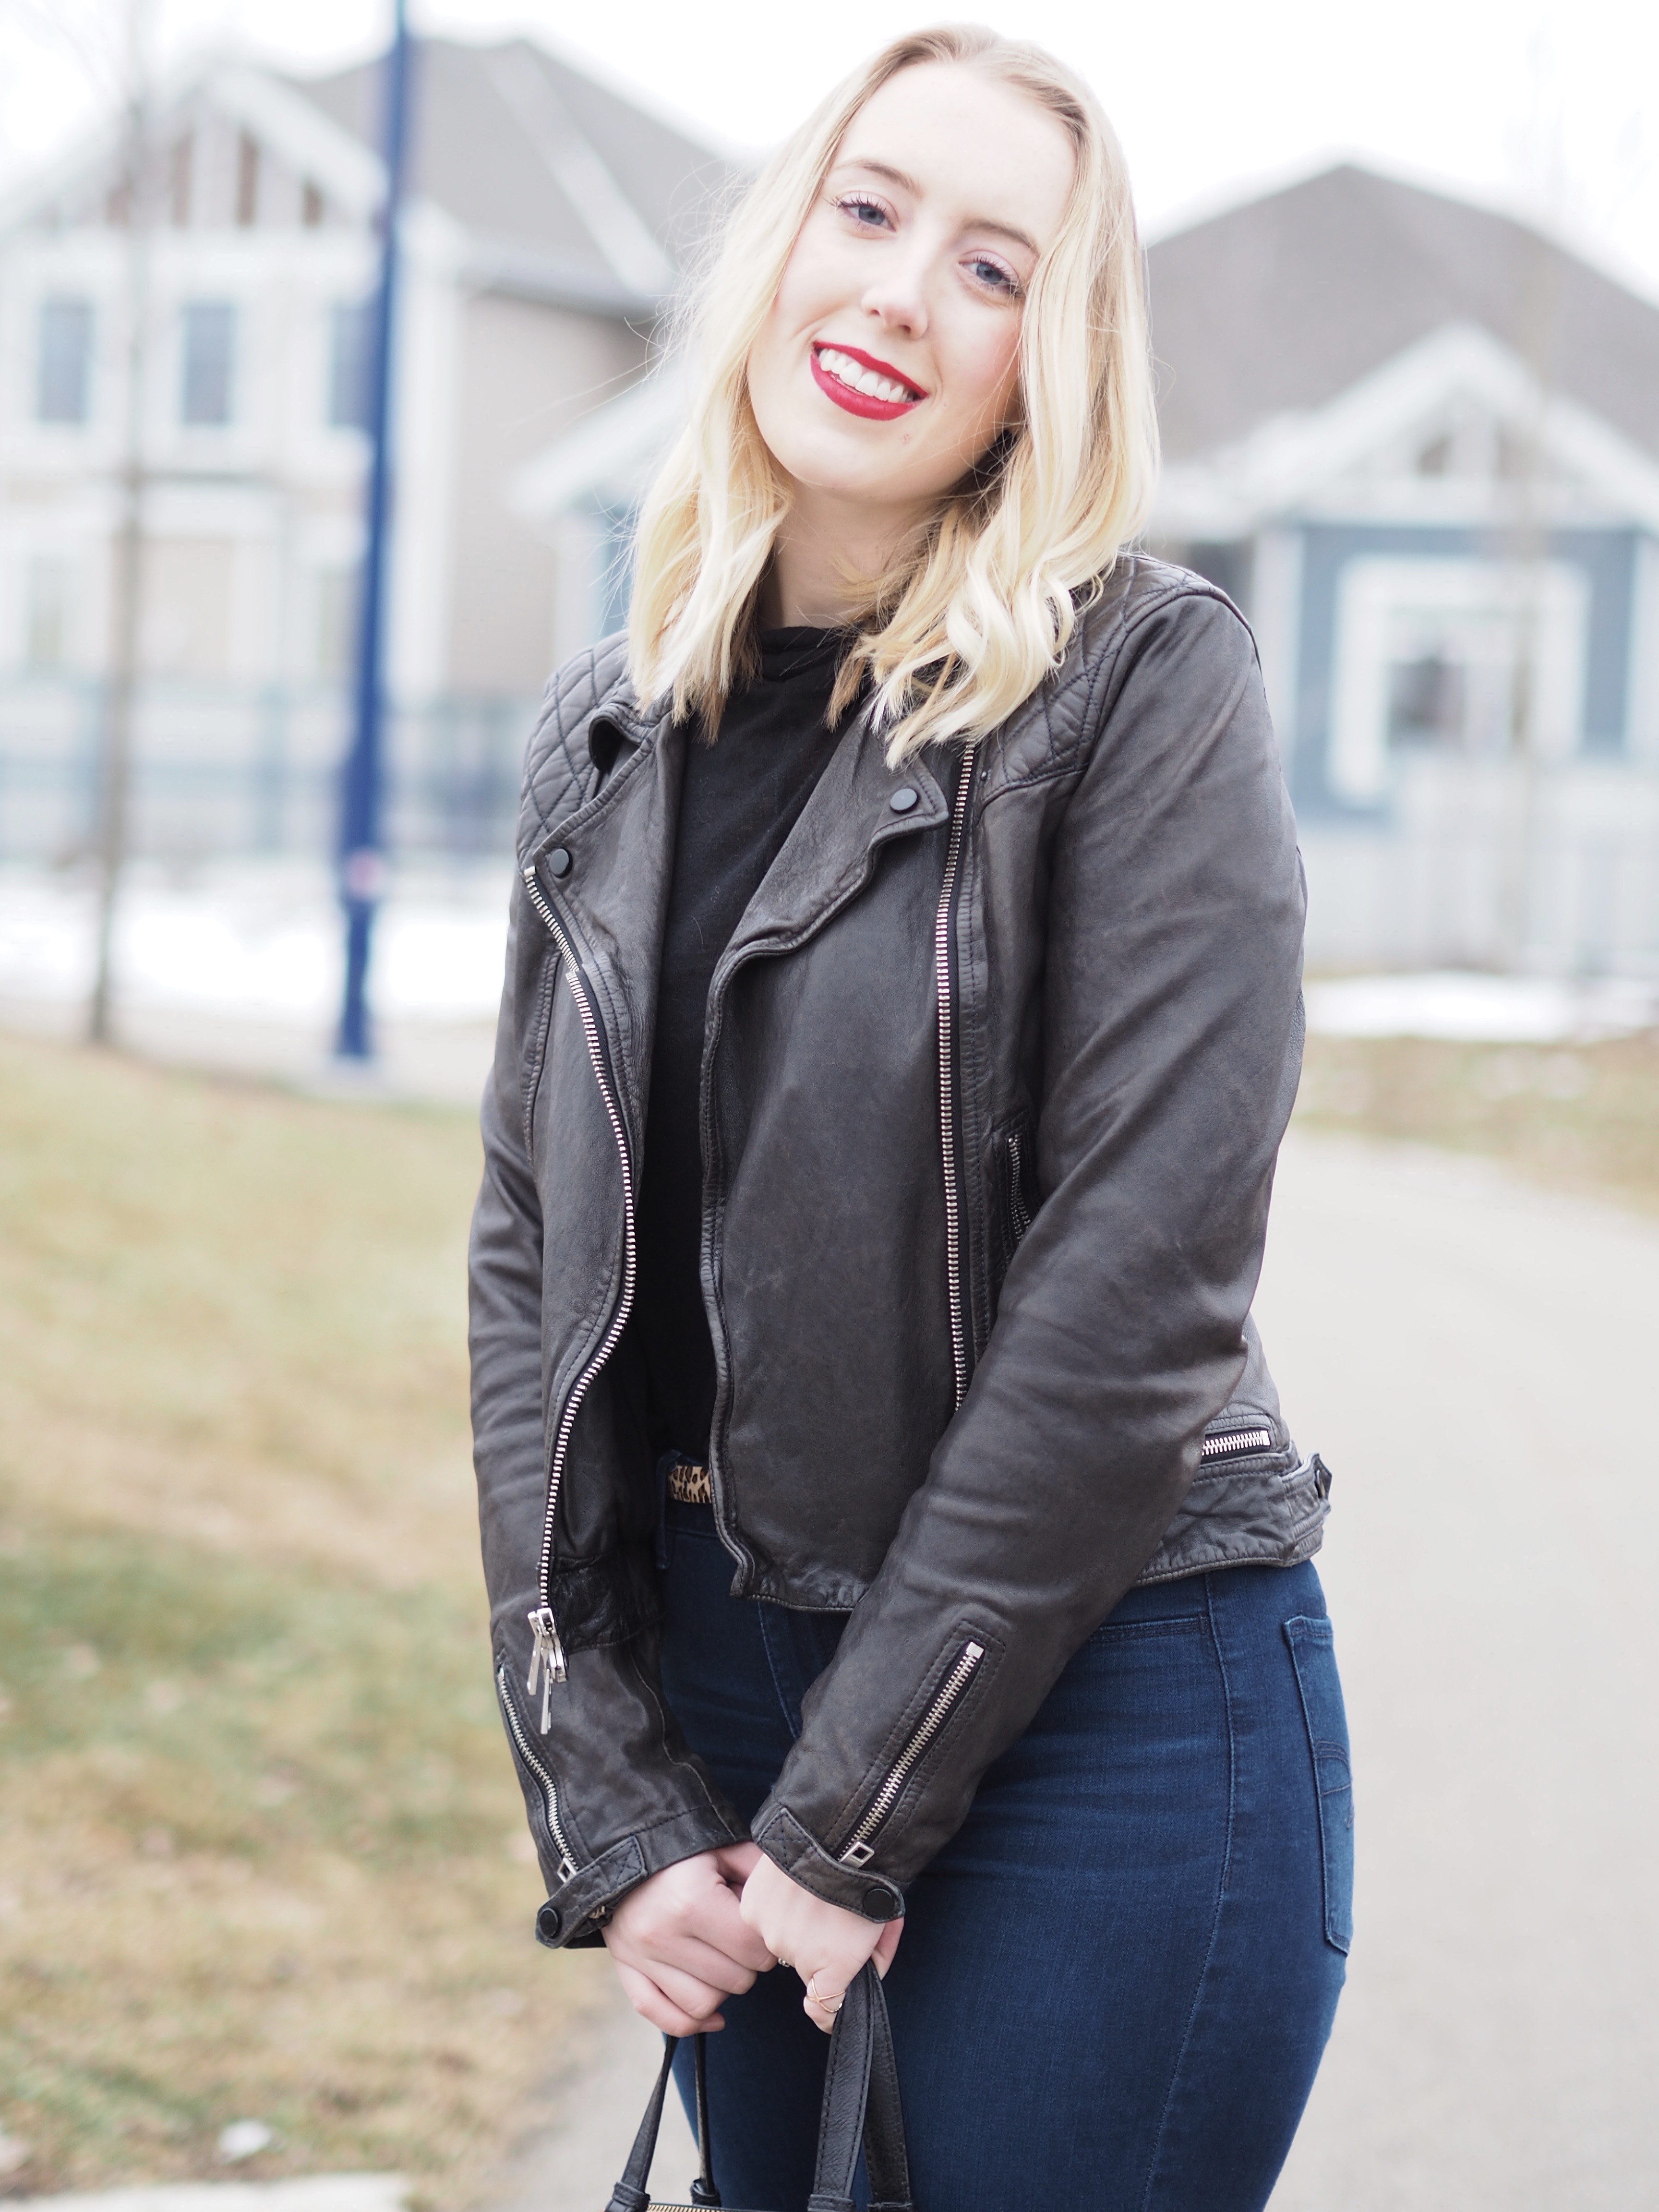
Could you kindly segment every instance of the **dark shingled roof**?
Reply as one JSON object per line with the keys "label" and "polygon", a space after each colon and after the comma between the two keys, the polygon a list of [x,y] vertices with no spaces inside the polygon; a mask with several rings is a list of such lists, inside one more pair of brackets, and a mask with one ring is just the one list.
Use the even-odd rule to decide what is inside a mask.
{"label": "dark shingled roof", "polygon": [[1648,452],[1659,454],[1659,310],[1521,222],[1346,164],[1164,238],[1149,249],[1151,307],[1165,453],[1181,459],[1238,440],[1280,412],[1318,408],[1407,348],[1455,319],[1479,325],[1526,361],[1550,387],[1583,404]]}
{"label": "dark shingled roof", "polygon": [[[617,271],[538,149],[524,110],[502,91],[503,76],[516,71],[568,114],[643,225],[675,264],[681,263],[707,219],[710,194],[724,188],[732,173],[722,158],[525,39],[483,46],[422,38],[414,55],[411,178],[414,186],[480,237],[547,258],[601,288],[616,283]],[[356,137],[379,149],[382,65],[377,58],[327,77],[289,80],[291,85]]]}

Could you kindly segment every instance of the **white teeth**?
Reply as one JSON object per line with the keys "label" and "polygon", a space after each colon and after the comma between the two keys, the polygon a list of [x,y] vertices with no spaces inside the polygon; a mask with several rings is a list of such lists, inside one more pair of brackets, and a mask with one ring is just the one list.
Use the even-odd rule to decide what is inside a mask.
{"label": "white teeth", "polygon": [[824,370],[842,382],[867,396],[873,397],[889,404],[912,404],[915,396],[908,387],[864,367],[837,349],[821,348],[817,357]]}

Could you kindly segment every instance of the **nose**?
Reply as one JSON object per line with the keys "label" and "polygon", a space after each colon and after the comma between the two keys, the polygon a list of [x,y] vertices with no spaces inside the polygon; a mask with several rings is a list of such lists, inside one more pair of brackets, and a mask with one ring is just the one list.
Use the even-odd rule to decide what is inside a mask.
{"label": "nose", "polygon": [[925,334],[928,326],[925,259],[920,255],[895,256],[866,291],[861,302],[864,312],[888,330],[914,339]]}

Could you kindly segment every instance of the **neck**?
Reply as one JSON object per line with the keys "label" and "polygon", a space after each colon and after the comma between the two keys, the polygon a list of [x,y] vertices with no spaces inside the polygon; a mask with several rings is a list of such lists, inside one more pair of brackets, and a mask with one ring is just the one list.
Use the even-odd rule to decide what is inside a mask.
{"label": "neck", "polygon": [[838,627],[859,613],[868,602],[871,584],[885,572],[907,538],[926,518],[926,508],[898,508],[849,501],[793,483],[790,508],[775,538],[771,564],[761,592],[760,614],[763,627]]}

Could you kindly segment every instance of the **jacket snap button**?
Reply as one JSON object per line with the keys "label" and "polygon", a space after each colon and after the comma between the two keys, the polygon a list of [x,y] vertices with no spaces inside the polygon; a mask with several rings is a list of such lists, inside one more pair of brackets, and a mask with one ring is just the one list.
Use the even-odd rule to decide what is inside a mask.
{"label": "jacket snap button", "polygon": [[562,1930],[562,1916],[558,1909],[550,1901],[543,1905],[538,1910],[536,1919],[536,1933],[539,1942],[549,1946],[556,1944]]}
{"label": "jacket snap button", "polygon": [[920,794],[915,787],[904,785],[894,791],[890,798],[890,807],[895,813],[904,814],[914,809],[919,802]]}
{"label": "jacket snap button", "polygon": [[562,878],[568,873],[573,864],[571,854],[565,848],[555,848],[548,854],[547,862],[550,872],[555,878]]}
{"label": "jacket snap button", "polygon": [[866,1892],[863,1899],[863,1911],[866,1917],[884,1921],[890,1920],[896,1915],[896,1905],[890,1893],[884,1889],[872,1887]]}

